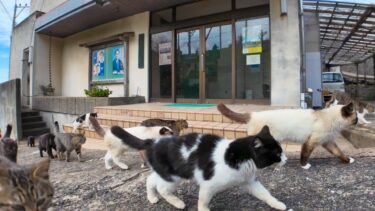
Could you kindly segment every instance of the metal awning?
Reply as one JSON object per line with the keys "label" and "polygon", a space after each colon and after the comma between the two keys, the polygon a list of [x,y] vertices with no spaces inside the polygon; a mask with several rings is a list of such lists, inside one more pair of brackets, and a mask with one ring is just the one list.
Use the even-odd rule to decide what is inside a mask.
{"label": "metal awning", "polygon": [[320,32],[320,47],[323,60],[327,64],[345,64],[359,62],[363,61],[374,55],[375,51],[375,4],[368,5],[370,4],[351,3],[322,0],[304,0],[303,5],[304,11],[317,13],[319,18]]}
{"label": "metal awning", "polygon": [[81,31],[128,16],[147,11],[154,11],[173,6],[196,1],[198,0],[69,0],[37,19],[35,26],[36,32],[53,36],[62,37],[66,37]]}

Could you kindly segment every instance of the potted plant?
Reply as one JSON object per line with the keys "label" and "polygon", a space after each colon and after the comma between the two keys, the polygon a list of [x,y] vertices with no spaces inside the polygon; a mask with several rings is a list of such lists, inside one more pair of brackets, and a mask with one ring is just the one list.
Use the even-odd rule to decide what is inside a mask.
{"label": "potted plant", "polygon": [[93,86],[89,89],[85,89],[84,91],[86,96],[91,97],[108,97],[111,93],[112,95],[112,91],[107,88],[102,88],[95,86]]}
{"label": "potted plant", "polygon": [[54,94],[55,88],[52,87],[51,82],[50,84],[46,85],[48,86],[40,85],[40,87],[42,91],[44,96],[53,96]]}

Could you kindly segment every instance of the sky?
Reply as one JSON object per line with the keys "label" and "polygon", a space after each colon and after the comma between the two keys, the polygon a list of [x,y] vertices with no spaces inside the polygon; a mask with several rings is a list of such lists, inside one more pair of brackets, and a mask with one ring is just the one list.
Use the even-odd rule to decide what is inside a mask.
{"label": "sky", "polygon": [[[0,0],[0,83],[8,80],[9,76],[8,77],[9,71],[9,52],[10,42],[11,28],[12,22],[11,18],[13,15],[14,6],[15,0]],[[25,19],[29,14],[29,9],[24,9],[19,15],[16,20],[17,24],[18,23]],[[375,4],[375,0],[337,0],[343,2],[351,2],[360,3]],[[23,6],[25,3],[29,4],[31,0],[17,0],[17,3],[21,3]],[[3,6],[5,6],[6,12]],[[330,1],[336,1],[332,0]]]}
{"label": "sky", "polygon": [[[9,50],[10,44],[11,28],[12,22],[11,17],[13,17],[14,8],[15,0],[0,0],[0,56],[0,83],[8,80],[9,76],[8,77],[9,69]],[[24,9],[19,15],[16,20],[16,24],[23,20],[27,17],[29,13],[29,9]],[[17,4],[20,3],[23,5],[30,2],[29,0],[17,0]],[[6,8],[7,12],[5,11],[4,7]],[[18,13],[20,10],[18,8]]]}

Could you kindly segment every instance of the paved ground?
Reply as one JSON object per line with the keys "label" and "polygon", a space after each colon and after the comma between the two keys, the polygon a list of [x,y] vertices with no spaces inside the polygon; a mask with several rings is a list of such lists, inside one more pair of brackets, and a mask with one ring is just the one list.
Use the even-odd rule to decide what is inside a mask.
{"label": "paved ground", "polygon": [[[331,158],[318,150],[315,157],[329,157],[327,158],[315,158],[311,160],[312,167],[308,170],[300,169],[298,160],[290,159],[286,165],[280,169],[264,169],[259,174],[259,178],[272,194],[287,205],[288,209],[299,210],[357,210],[375,210],[375,156],[368,152],[364,154],[355,150],[347,148],[347,152],[355,156],[356,160],[353,164],[347,165],[343,164],[335,158]],[[84,162],[78,163],[75,155],[71,156],[75,159],[71,163],[53,161],[50,172],[52,181],[55,187],[54,210],[124,210],[128,211],[139,210],[176,210],[163,200],[154,206],[146,200],[145,185],[145,178],[150,172],[140,168],[140,159],[137,152],[130,152],[123,156],[123,160],[128,163],[131,169],[126,171],[116,168],[110,171],[104,170],[104,163],[101,159],[106,152],[101,149],[100,141],[89,140],[83,152]],[[210,205],[211,210],[271,210],[266,204],[249,195],[242,187],[228,190],[215,196]],[[177,195],[187,203],[187,210],[197,210],[198,188],[193,182],[184,182],[177,191]],[[37,148],[29,148],[21,144],[19,154],[20,163],[32,163],[40,160]],[[296,157],[297,146],[290,145],[287,150],[291,157]]]}

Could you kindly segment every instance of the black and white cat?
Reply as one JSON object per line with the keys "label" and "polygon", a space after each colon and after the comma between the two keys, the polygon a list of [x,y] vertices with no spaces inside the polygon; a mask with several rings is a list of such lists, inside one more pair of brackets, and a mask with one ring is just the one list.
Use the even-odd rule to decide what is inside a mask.
{"label": "black and white cat", "polygon": [[152,173],[147,179],[147,198],[152,203],[158,203],[158,199],[157,192],[170,204],[179,209],[184,209],[186,204],[173,193],[182,179],[194,179],[200,185],[198,207],[198,211],[207,211],[210,200],[217,193],[233,186],[243,185],[247,186],[250,194],[267,203],[271,207],[282,210],[286,209],[286,205],[272,196],[269,192],[256,178],[256,171],[276,163],[283,166],[287,159],[280,145],[271,135],[268,126],[264,126],[262,130],[256,135],[238,139],[231,141],[215,135],[191,133],[183,136],[169,136],[156,139],[152,139],[142,140],[130,134],[122,128],[114,125],[110,130],[113,135],[130,147],[141,150],[146,150],[147,160],[152,169]]}
{"label": "black and white cat", "polygon": [[92,128],[89,118],[91,116],[97,118],[97,113],[88,113],[80,116],[75,120],[74,120],[73,124],[73,128],[72,133],[75,133],[77,129],[78,128],[82,126],[88,126],[91,130]]}

